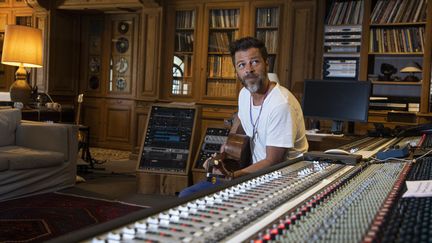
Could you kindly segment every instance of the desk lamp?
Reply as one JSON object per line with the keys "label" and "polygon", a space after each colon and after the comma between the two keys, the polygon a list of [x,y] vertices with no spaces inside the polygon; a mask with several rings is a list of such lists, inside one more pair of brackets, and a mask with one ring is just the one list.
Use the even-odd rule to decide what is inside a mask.
{"label": "desk lamp", "polygon": [[15,81],[10,88],[10,94],[12,102],[21,102],[25,105],[29,103],[31,95],[31,88],[27,81],[27,70],[23,67],[34,67],[38,68],[42,67],[42,32],[40,29],[18,25],[6,25],[1,62],[1,63],[6,65],[19,66],[15,74]]}
{"label": "desk lamp", "polygon": [[415,77],[415,73],[421,73],[422,71],[422,70],[415,66],[408,66],[403,68],[399,71],[402,73],[408,73],[408,75],[402,80],[405,81],[411,82],[415,82],[419,81],[419,79],[416,75]]}

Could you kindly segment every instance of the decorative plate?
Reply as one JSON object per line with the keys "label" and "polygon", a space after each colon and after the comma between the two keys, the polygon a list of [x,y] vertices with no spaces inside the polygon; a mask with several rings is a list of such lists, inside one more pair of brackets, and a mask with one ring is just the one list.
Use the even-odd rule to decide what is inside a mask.
{"label": "decorative plate", "polygon": [[99,87],[99,78],[96,76],[91,76],[89,80],[89,87],[94,90],[94,89],[98,89]]}
{"label": "decorative plate", "polygon": [[129,24],[126,22],[120,22],[118,25],[118,32],[122,34],[126,34],[128,32],[129,28]]}
{"label": "decorative plate", "polygon": [[89,66],[90,72],[95,73],[99,72],[100,68],[100,61],[98,57],[91,57],[89,62]]}
{"label": "decorative plate", "polygon": [[121,90],[125,89],[126,85],[126,81],[123,77],[119,77],[118,79],[117,77],[116,84],[117,89]]}
{"label": "decorative plate", "polygon": [[128,62],[126,58],[122,57],[116,62],[115,67],[116,71],[119,73],[125,73],[127,71],[128,67]]}
{"label": "decorative plate", "polygon": [[129,46],[129,43],[127,38],[121,37],[116,41],[115,47],[116,46],[117,51],[120,53],[124,53],[128,50]]}

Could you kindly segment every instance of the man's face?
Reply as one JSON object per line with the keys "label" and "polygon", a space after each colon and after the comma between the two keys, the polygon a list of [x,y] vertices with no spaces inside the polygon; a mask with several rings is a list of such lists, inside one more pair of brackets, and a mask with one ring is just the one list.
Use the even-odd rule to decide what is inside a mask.
{"label": "man's face", "polygon": [[239,51],[235,53],[235,67],[238,78],[242,83],[251,93],[255,93],[261,89],[263,85],[266,80],[267,74],[267,64],[264,60],[260,53],[258,48],[251,48],[244,51]]}

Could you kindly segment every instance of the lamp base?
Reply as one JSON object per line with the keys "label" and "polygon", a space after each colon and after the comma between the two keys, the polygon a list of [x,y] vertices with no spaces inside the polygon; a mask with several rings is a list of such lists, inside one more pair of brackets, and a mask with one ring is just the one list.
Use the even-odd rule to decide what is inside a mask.
{"label": "lamp base", "polygon": [[15,102],[20,102],[26,105],[30,102],[31,94],[31,88],[27,82],[26,80],[21,80],[19,79],[14,82],[10,87],[10,96],[12,101]]}

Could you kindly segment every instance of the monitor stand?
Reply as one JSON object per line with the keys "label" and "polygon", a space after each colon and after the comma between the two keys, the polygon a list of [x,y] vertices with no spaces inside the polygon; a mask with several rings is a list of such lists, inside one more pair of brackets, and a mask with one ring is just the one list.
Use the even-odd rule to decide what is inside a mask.
{"label": "monitor stand", "polygon": [[343,121],[334,120],[332,124],[331,132],[334,134],[343,134]]}

